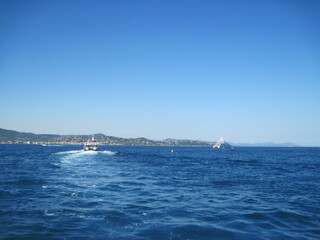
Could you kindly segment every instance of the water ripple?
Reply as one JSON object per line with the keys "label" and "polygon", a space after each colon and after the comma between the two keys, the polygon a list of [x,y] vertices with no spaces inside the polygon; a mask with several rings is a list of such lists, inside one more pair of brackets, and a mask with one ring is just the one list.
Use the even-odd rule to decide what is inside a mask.
{"label": "water ripple", "polygon": [[139,240],[154,239],[314,239],[320,239],[320,171],[320,148],[281,149],[273,148],[241,148],[236,151],[214,151],[210,148],[178,148],[172,153],[171,148],[161,147],[147,147],[103,146],[100,152],[84,152],[81,146],[55,146],[47,147],[27,145],[0,145],[1,162],[0,187],[0,239],[135,239]]}

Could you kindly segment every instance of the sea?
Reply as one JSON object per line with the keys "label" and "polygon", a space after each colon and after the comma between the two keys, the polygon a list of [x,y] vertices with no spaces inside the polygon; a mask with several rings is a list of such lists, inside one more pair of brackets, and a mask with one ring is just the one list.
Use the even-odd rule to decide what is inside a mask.
{"label": "sea", "polygon": [[225,149],[214,149],[210,147],[158,147],[136,146],[102,146],[99,152],[83,151],[81,145],[48,145],[0,144],[0,239],[126,239],[130,240],[165,239],[187,240],[216,239],[320,239],[320,148],[250,148],[238,147],[233,151]]}

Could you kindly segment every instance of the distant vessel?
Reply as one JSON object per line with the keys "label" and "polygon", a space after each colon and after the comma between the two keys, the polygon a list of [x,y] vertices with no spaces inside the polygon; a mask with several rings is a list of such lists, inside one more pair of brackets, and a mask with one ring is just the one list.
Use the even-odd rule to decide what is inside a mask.
{"label": "distant vessel", "polygon": [[98,151],[99,149],[99,144],[96,140],[95,142],[94,136],[93,136],[91,141],[86,142],[84,145],[84,151]]}
{"label": "distant vessel", "polygon": [[213,147],[213,148],[222,149],[229,149],[234,150],[234,149],[230,144],[223,140],[223,138],[219,138],[221,139],[215,143]]}

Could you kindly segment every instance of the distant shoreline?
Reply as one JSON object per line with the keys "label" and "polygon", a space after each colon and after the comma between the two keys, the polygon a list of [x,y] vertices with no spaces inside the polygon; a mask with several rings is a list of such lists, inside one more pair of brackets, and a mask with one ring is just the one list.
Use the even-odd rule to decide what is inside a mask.
{"label": "distant shoreline", "polygon": [[[90,139],[92,135],[69,135],[47,134],[38,134],[14,131],[0,128],[0,144],[27,144],[50,145],[81,145]],[[124,138],[112,136],[108,136],[100,133],[98,134],[94,134],[95,138],[101,145],[112,146],[168,146],[173,147],[177,146],[200,147],[211,147],[217,142],[215,141],[192,140],[188,139],[175,139],[169,138],[162,140],[151,140],[143,137],[135,138]],[[306,146],[300,146],[290,142],[277,144],[272,142],[268,142],[264,143],[258,143],[254,144],[242,143],[229,143],[235,147],[308,147]]]}
{"label": "distant shoreline", "polygon": [[[36,145],[45,147],[48,146],[48,147],[53,146],[81,146],[84,144],[82,143],[54,143],[50,144],[46,143],[8,143],[0,142],[0,145]],[[100,144],[100,146],[118,146],[139,147],[180,147],[184,148],[185,147],[196,147],[200,148],[201,147],[212,148],[212,146],[206,145],[174,145],[176,146],[168,145],[118,145],[104,144]],[[319,146],[248,146],[234,145],[235,148],[320,148]]]}

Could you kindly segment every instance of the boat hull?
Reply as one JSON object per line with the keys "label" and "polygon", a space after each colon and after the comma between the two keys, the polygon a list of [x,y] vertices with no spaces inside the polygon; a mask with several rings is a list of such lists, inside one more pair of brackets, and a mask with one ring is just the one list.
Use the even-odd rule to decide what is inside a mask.
{"label": "boat hull", "polygon": [[84,151],[98,151],[99,149],[99,147],[97,146],[84,146]]}

